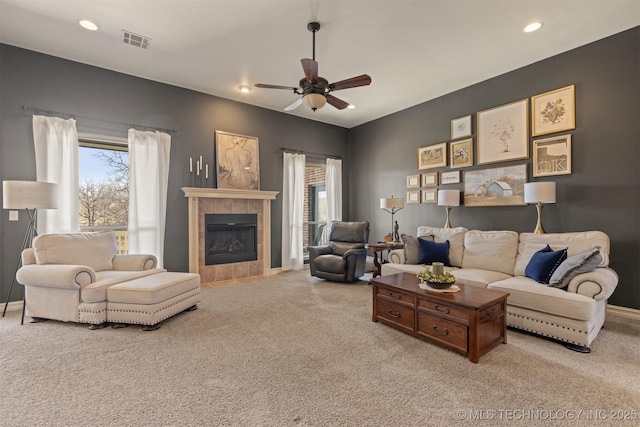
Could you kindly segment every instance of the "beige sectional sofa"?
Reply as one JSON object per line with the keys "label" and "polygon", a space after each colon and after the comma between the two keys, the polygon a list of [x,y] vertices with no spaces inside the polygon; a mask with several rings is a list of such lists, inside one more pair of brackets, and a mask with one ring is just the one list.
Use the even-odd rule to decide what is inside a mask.
{"label": "beige sectional sofa", "polygon": [[[586,352],[604,323],[606,302],[617,286],[618,276],[609,266],[609,237],[604,233],[597,231],[546,234],[518,233],[511,231],[489,231],[471,230],[461,227],[447,229],[423,226],[417,229],[417,236],[429,236],[437,243],[449,241],[449,258],[451,267],[445,267],[455,275],[457,282],[467,285],[480,286],[509,292],[507,321],[509,326],[545,336],[565,342],[569,348]],[[535,253],[548,245],[554,250],[567,249],[567,256],[573,259],[591,251],[600,257],[591,259],[599,264],[581,269],[590,271],[565,277],[565,287],[539,283],[525,275],[526,268]],[[405,249],[390,251],[389,262],[382,265],[382,276],[403,272],[419,273],[424,265],[406,263],[406,255],[415,258],[412,254],[404,253],[411,245],[405,244]]]}
{"label": "beige sectional sofa", "polygon": [[130,255],[118,254],[114,232],[52,234],[37,236],[33,241],[33,247],[22,252],[22,266],[17,273],[17,281],[25,286],[25,312],[29,317],[104,326],[108,322],[139,324],[153,326],[165,319],[194,306],[199,302],[200,278],[198,274],[182,273],[168,273],[165,269],[156,268],[157,260],[153,255],[134,254]]}

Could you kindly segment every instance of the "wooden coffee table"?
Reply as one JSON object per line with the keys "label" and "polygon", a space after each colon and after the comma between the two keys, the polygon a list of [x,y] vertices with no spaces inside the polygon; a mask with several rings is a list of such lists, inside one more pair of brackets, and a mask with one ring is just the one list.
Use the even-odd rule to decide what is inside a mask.
{"label": "wooden coffee table", "polygon": [[480,357],[501,343],[506,344],[506,304],[508,293],[474,286],[459,284],[461,291],[453,293],[441,293],[424,290],[418,286],[419,282],[415,274],[401,273],[372,279],[373,303],[372,321],[379,321],[389,326],[432,343],[467,356],[471,362],[477,363]]}

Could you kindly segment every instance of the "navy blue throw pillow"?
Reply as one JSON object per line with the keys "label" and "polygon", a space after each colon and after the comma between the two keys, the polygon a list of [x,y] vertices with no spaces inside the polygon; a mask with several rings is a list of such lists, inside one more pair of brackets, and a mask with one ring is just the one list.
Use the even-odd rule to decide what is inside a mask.
{"label": "navy blue throw pillow", "polygon": [[567,257],[567,248],[557,251],[553,251],[547,243],[546,247],[536,252],[532,257],[525,269],[525,276],[537,281],[539,283],[548,284],[551,277],[554,272],[558,267]]}
{"label": "navy blue throw pillow", "polygon": [[436,243],[432,241],[418,238],[420,248],[418,264],[431,264],[434,262],[442,262],[446,266],[451,266],[449,259],[449,249],[450,245],[448,240],[442,243]]}

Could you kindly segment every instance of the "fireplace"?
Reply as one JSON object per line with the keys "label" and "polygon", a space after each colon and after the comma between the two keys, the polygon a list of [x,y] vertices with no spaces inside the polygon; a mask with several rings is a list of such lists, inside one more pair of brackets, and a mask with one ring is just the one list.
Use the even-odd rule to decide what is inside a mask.
{"label": "fireplace", "polygon": [[258,259],[257,248],[257,214],[217,214],[205,214],[205,244],[204,248],[205,254],[205,265],[213,265],[233,263],[248,261],[253,261]]}

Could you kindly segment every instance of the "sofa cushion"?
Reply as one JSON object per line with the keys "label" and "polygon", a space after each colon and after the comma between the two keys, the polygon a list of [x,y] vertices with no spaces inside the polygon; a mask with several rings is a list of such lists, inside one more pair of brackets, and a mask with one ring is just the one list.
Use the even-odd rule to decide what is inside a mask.
{"label": "sofa cushion", "polygon": [[549,281],[549,285],[560,288],[564,288],[567,287],[572,278],[579,274],[586,273],[594,270],[602,261],[602,257],[600,254],[600,248],[596,246],[590,250],[575,255],[566,259],[553,273]]}
{"label": "sofa cushion", "polygon": [[449,240],[442,243],[436,243],[430,240],[419,238],[418,239],[420,247],[419,264],[432,264],[435,262],[440,262],[447,266],[451,266],[449,259]]}
{"label": "sofa cushion", "polygon": [[609,258],[610,246],[608,237],[605,233],[598,231],[588,231],[586,232],[552,233],[546,234],[521,233],[519,242],[518,253],[514,269],[514,276],[525,276],[524,271],[530,259],[534,253],[548,244],[555,250],[567,247],[568,249],[567,256],[569,257],[591,249],[595,246],[600,246],[601,249],[602,261],[599,267],[604,267],[609,265]]}
{"label": "sofa cushion", "polygon": [[486,287],[490,283],[507,279],[511,277],[510,275],[502,272],[487,270],[480,268],[464,268],[462,269],[455,269],[450,272],[456,277],[456,283],[461,283],[465,285],[469,285],[482,287]]}
{"label": "sofa cushion", "polygon": [[597,301],[591,298],[578,294],[569,292],[542,284],[538,283],[532,279],[522,276],[517,276],[489,284],[487,288],[501,290],[510,294],[507,301],[509,306],[514,306],[573,319],[585,321],[589,321],[597,316]]}
{"label": "sofa cushion", "polygon": [[552,250],[549,245],[547,245],[538,251],[531,257],[530,261],[525,269],[525,276],[535,280],[539,283],[548,284],[552,274],[567,257],[567,248],[556,251]]}
{"label": "sofa cushion", "polygon": [[509,275],[513,275],[515,262],[518,250],[518,242],[519,236],[517,232],[511,231],[490,231],[470,230],[464,234],[464,255],[462,261],[462,268],[472,268],[490,270],[505,273]]}
{"label": "sofa cushion", "polygon": [[[417,237],[410,236],[402,233],[401,237],[404,247],[405,263],[410,264],[418,264],[419,260],[420,252],[420,246]],[[429,240],[433,241],[433,236],[421,236],[422,239]]]}
{"label": "sofa cushion", "polygon": [[113,266],[112,261],[118,250],[114,232],[93,232],[91,233],[47,234],[38,236],[33,239],[33,247],[37,264],[54,264],[83,265],[91,267],[96,271],[111,270]]}
{"label": "sofa cushion", "polygon": [[419,226],[417,232],[417,237],[433,235],[435,243],[442,243],[448,240],[450,244],[449,255],[449,259],[452,266],[459,267],[462,265],[464,246],[464,234],[468,231],[465,227],[448,228],[444,228],[425,226]]}

